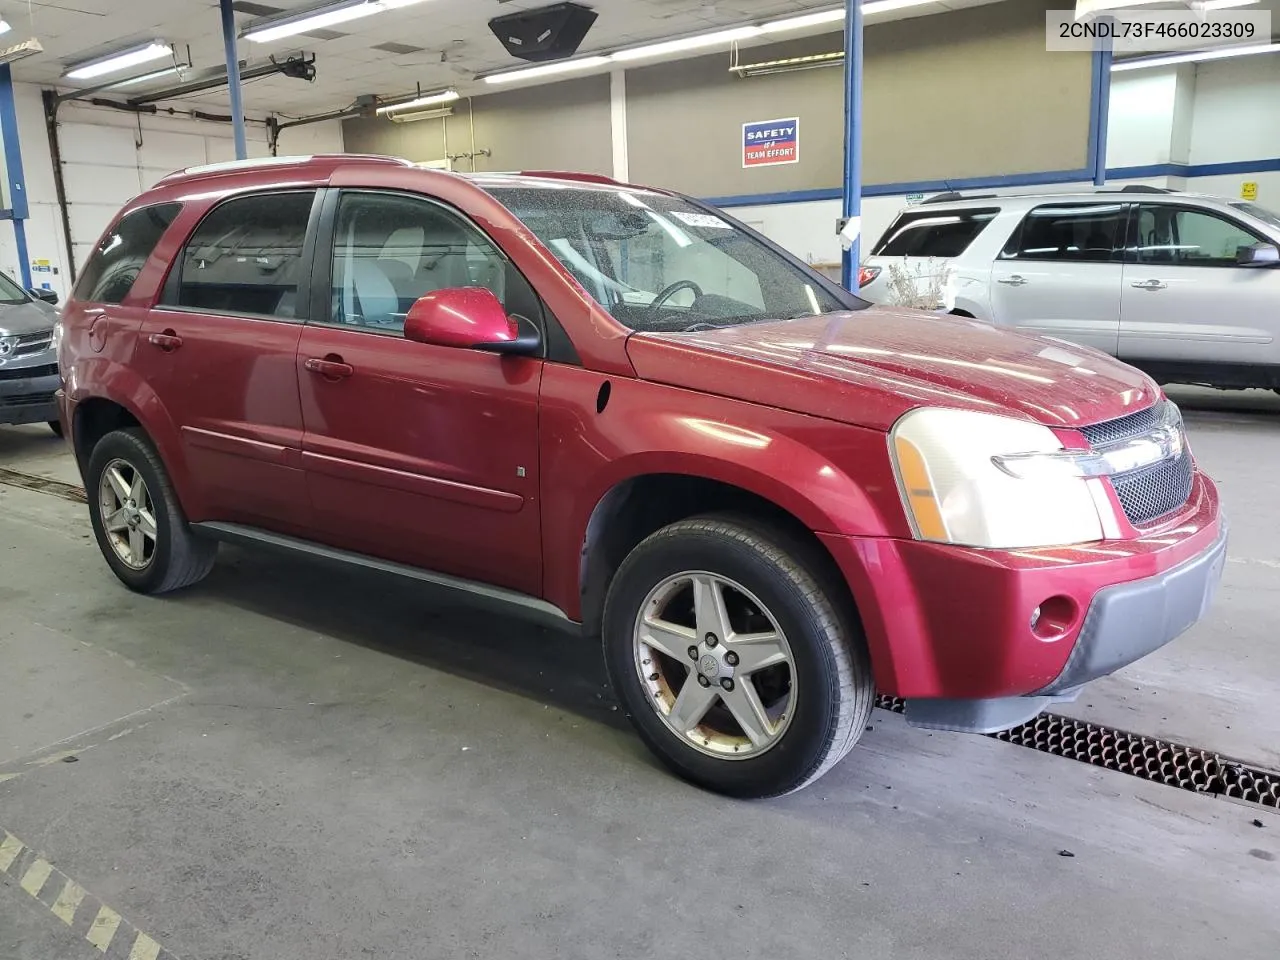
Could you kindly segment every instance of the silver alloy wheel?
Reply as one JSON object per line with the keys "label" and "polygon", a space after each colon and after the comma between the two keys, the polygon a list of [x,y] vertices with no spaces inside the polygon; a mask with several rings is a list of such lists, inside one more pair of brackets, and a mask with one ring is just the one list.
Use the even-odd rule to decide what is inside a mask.
{"label": "silver alloy wheel", "polygon": [[669,577],[651,591],[641,608],[633,628],[635,667],[658,715],[681,740],[703,753],[722,759],[747,759],[761,755],[777,743],[789,725],[797,693],[794,663],[787,639],[770,612],[753,594],[731,579],[704,571],[688,571]]}
{"label": "silver alloy wheel", "polygon": [[98,496],[101,520],[108,540],[117,557],[131,569],[144,570],[154,559],[157,537],[157,531],[154,506],[150,493],[139,471],[125,460],[117,459],[107,464],[100,477]]}

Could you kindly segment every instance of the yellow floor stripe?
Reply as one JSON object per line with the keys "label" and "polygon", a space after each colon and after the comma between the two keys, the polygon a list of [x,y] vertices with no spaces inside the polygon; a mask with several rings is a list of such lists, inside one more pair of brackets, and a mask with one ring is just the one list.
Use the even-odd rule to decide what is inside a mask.
{"label": "yellow floor stripe", "polygon": [[30,866],[25,873],[20,882],[21,887],[33,897],[37,897],[52,871],[52,866],[44,859],[38,858]]}
{"label": "yellow floor stripe", "polygon": [[60,919],[69,926],[73,923],[75,914],[86,892],[73,881],[67,880],[63,890],[51,910]]}
{"label": "yellow floor stripe", "polygon": [[7,871],[24,846],[16,837],[6,832],[4,840],[0,844],[0,872]]}
{"label": "yellow floor stripe", "polygon": [[90,929],[86,935],[86,940],[100,951],[105,952],[108,948],[121,922],[121,916],[104,904],[100,909]]}
{"label": "yellow floor stripe", "polygon": [[159,944],[147,935],[139,932],[129,956],[129,960],[157,960],[161,948]]}

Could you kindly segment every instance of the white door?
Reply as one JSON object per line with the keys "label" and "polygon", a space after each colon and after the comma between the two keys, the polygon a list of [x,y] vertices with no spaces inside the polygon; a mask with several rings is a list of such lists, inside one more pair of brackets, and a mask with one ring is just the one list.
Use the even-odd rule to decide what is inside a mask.
{"label": "white door", "polygon": [[1268,241],[1229,217],[1206,210],[1162,204],[1144,204],[1137,208],[1128,263],[1124,267],[1119,354],[1125,360],[1233,364],[1280,364],[1280,269],[1238,265],[1238,248]]}
{"label": "white door", "polygon": [[992,267],[990,288],[994,323],[1032,334],[1052,336],[1100,349],[1113,355],[1117,352],[1123,269],[1120,250],[1125,209],[1124,203],[1045,204],[1030,211]]}

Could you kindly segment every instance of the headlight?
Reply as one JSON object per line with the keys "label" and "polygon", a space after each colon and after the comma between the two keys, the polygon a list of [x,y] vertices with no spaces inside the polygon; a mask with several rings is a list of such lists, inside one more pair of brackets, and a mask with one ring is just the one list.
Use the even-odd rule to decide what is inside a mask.
{"label": "headlight", "polygon": [[64,331],[62,320],[59,320],[54,323],[52,334],[52,348],[55,352],[59,350],[63,339]]}
{"label": "headlight", "polygon": [[1107,529],[1115,529],[1115,518],[1099,477],[1114,472],[1091,451],[1067,451],[1049,427],[992,414],[926,407],[907,414],[893,427],[890,443],[902,497],[917,538],[978,547],[1010,549],[1089,542],[1103,539]]}

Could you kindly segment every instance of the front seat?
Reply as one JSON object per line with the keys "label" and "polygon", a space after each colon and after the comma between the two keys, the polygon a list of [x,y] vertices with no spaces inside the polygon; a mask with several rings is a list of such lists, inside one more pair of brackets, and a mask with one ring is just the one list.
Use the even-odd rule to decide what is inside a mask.
{"label": "front seat", "polygon": [[365,326],[382,327],[403,327],[404,315],[400,308],[400,299],[394,284],[382,269],[378,262],[366,259],[357,259],[352,266],[351,282],[343,286],[343,313],[346,322]]}

